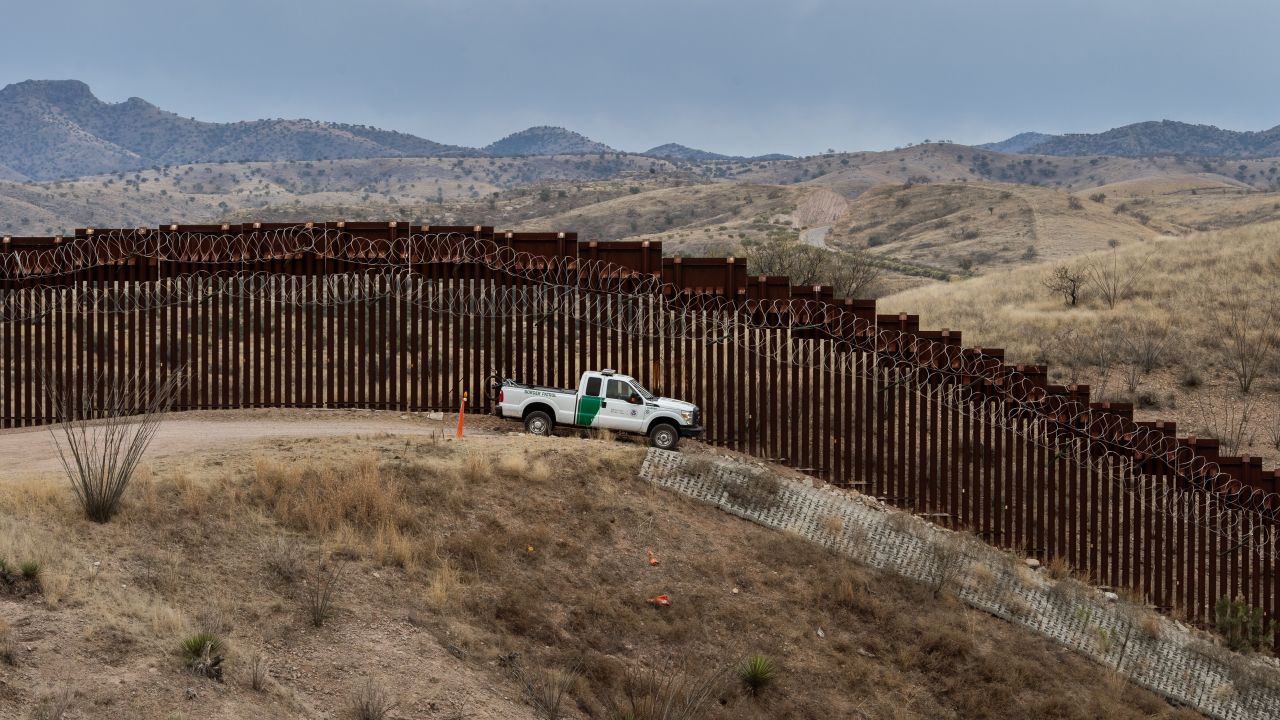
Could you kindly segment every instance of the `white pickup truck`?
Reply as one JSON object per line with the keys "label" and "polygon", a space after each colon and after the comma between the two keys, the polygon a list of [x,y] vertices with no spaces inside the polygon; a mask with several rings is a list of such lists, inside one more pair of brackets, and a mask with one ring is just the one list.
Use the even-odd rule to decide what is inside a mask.
{"label": "white pickup truck", "polygon": [[522,420],[528,433],[549,436],[556,425],[601,428],[648,435],[652,446],[674,451],[681,437],[697,436],[703,432],[699,408],[690,403],[654,395],[633,378],[607,369],[598,372],[588,371],[582,374],[577,391],[521,384],[510,379],[496,383],[496,402],[493,413],[500,417]]}

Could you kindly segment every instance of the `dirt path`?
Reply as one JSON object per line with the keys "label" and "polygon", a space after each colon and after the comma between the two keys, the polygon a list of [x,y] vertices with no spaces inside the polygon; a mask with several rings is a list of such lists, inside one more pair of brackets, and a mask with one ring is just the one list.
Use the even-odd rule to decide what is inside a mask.
{"label": "dirt path", "polygon": [[[382,434],[415,435],[441,434],[451,437],[456,429],[457,414],[421,413],[403,414],[391,411],[265,409],[260,410],[177,412],[164,420],[144,457],[144,462],[162,462],[174,459],[198,449],[205,450],[228,446],[250,447],[254,444],[280,438],[349,436]],[[52,437],[45,427],[0,431],[0,480],[60,471],[61,467]],[[465,430],[466,434],[491,435],[519,429],[516,423],[505,423],[494,418],[468,416]]]}

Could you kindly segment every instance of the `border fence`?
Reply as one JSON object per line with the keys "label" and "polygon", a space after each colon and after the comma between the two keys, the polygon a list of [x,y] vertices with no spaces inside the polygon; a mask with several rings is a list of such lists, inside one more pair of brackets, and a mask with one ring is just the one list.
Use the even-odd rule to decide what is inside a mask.
{"label": "border fence", "polygon": [[0,428],[16,428],[58,422],[44,388],[53,383],[74,402],[96,383],[140,375],[145,388],[180,368],[188,379],[176,402],[176,410],[273,407],[386,409],[404,412],[456,409],[464,391],[483,398],[491,373],[545,385],[572,386],[582,370],[613,366],[640,378],[655,391],[700,405],[711,443],[781,463],[910,509],[946,526],[967,529],[994,545],[1043,559],[1061,558],[1102,586],[1134,590],[1158,608],[1207,624],[1220,597],[1242,597],[1274,619],[1280,617],[1277,571],[1280,480],[1256,458],[1221,457],[1216,441],[1179,437],[1173,423],[1133,421],[1131,406],[1090,402],[1089,387],[1049,385],[1045,366],[1006,364],[1000,349],[963,347],[960,332],[921,330],[917,316],[877,314],[872,300],[834,298],[828,286],[793,286],[787,277],[748,276],[743,258],[663,258],[660,242],[579,242],[573,233],[496,233],[489,226],[437,227],[392,221],[301,224],[173,225],[152,229],[79,230],[69,238],[4,238],[0,248]]}

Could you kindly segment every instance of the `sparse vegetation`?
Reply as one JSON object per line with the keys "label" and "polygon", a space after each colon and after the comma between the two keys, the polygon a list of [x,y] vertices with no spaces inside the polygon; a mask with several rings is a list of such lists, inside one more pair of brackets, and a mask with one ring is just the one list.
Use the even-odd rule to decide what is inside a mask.
{"label": "sparse vegetation", "polygon": [[184,382],[183,370],[171,371],[157,382],[149,383],[137,372],[122,380],[101,372],[92,378],[82,392],[75,393],[49,378],[44,381],[46,395],[60,424],[47,426],[58,448],[62,465],[86,516],[96,522],[108,522],[115,514],[139,461]]}
{"label": "sparse vegetation", "polygon": [[336,597],[342,578],[342,569],[340,564],[328,558],[322,553],[317,559],[308,577],[303,591],[305,606],[310,623],[315,627],[322,627],[333,614]]}
{"label": "sparse vegetation", "polygon": [[1241,652],[1262,650],[1271,646],[1274,630],[1265,622],[1263,609],[1250,606],[1242,597],[1233,598],[1224,595],[1216,602],[1214,618],[1215,627],[1232,651]]}
{"label": "sparse vegetation", "polygon": [[565,671],[543,666],[537,667],[524,667],[519,668],[518,675],[527,699],[541,717],[547,720],[559,720],[563,717],[569,701],[569,696],[579,677],[579,671],[575,668]]}
{"label": "sparse vegetation", "polygon": [[371,678],[360,685],[352,694],[349,704],[349,709],[352,720],[386,720],[396,704],[389,691],[379,682]]}
{"label": "sparse vegetation", "polygon": [[767,656],[759,654],[755,654],[748,657],[739,664],[737,672],[739,680],[747,693],[751,695],[758,695],[775,682],[777,674],[777,668],[773,660]]}
{"label": "sparse vegetation", "polygon": [[221,681],[223,677],[223,663],[225,651],[225,642],[213,633],[201,632],[189,636],[183,639],[180,645],[181,652],[186,666],[192,673],[215,680]]}

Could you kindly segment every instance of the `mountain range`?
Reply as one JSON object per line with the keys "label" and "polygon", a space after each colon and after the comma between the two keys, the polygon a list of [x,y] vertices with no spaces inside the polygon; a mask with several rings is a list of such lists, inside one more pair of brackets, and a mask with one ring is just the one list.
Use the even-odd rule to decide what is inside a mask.
{"label": "mountain range", "polygon": [[[47,180],[134,170],[147,167],[217,161],[286,161],[404,157],[579,155],[620,152],[565,128],[541,126],[519,131],[480,149],[446,144],[403,133],[366,126],[299,119],[269,119],[229,123],[204,122],[179,116],[136,97],[117,103],[102,102],[85,83],[76,80],[32,81],[14,83],[0,90],[0,180]],[[729,159],[725,156],[670,143],[647,153],[656,157],[693,160]]]}
{"label": "mountain range", "polygon": [[1230,158],[1280,157],[1280,126],[1262,131],[1231,131],[1208,125],[1163,120],[1130,124],[1103,132],[1053,135],[1031,132],[1021,133],[1000,142],[984,144],[978,147],[1011,153],[1066,156],[1106,155],[1130,157],[1163,156],[1178,156]]}

